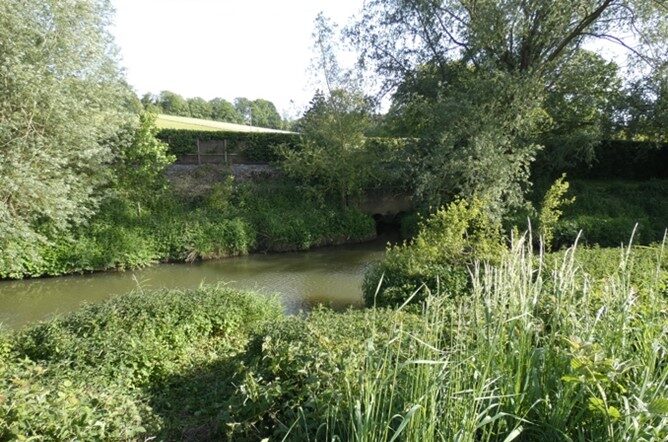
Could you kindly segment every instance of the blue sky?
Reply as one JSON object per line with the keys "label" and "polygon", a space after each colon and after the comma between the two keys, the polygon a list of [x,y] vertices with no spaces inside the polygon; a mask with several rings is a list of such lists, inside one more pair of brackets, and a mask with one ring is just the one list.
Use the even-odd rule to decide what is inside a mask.
{"label": "blue sky", "polygon": [[188,97],[200,96],[206,99],[221,97],[231,100],[235,97],[265,98],[274,102],[281,112],[288,112],[291,116],[299,113],[311,98],[317,86],[317,80],[309,69],[313,53],[311,36],[316,15],[321,11],[342,25],[361,8],[363,0],[131,0],[112,0],[116,13],[115,25],[112,30],[120,50],[128,81],[140,95],[146,92],[157,92],[167,89]]}

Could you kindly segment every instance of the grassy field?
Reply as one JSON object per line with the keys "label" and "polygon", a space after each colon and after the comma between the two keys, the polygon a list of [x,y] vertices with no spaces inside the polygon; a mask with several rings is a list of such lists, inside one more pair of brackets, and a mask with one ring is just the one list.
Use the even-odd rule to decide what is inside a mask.
{"label": "grassy field", "polygon": [[156,126],[160,129],[178,129],[204,131],[218,131],[248,133],[292,133],[285,131],[238,124],[200,119],[161,114],[157,116]]}

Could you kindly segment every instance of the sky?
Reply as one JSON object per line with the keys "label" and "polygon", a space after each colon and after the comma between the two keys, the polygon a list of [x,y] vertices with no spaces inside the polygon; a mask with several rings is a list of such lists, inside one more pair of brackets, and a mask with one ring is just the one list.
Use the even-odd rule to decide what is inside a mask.
{"label": "sky", "polygon": [[345,24],[351,16],[361,10],[362,0],[112,0],[116,13],[115,23],[111,30],[119,48],[128,81],[140,96],[147,92],[157,93],[163,90],[170,90],[188,98],[198,96],[208,99],[220,97],[230,100],[242,96],[251,99],[263,98],[274,102],[281,113],[291,116],[301,113],[315,92],[318,79],[310,68],[313,55],[312,34],[316,15],[321,11],[338,23]]}
{"label": "sky", "polygon": [[[322,85],[311,66],[314,55],[312,34],[315,18],[320,11],[340,25],[344,25],[362,8],[363,0],[111,0],[116,10],[115,23],[111,30],[119,48],[128,81],[139,95],[169,90],[188,98],[200,96],[208,100],[219,96],[231,101],[236,97],[263,98],[272,101],[283,116],[294,118],[302,114],[318,87]],[[618,46],[603,42],[596,42],[585,46],[623,65],[626,53]]]}

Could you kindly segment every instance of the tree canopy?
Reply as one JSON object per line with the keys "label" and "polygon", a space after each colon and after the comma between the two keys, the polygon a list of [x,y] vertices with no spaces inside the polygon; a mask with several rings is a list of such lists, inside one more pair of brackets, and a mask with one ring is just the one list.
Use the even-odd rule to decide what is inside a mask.
{"label": "tree canopy", "polygon": [[102,0],[83,0],[72,3],[53,0],[35,0],[28,3],[17,0],[6,0],[0,3],[0,134],[0,258],[8,268],[55,230],[62,230],[86,220],[98,204],[100,186],[109,179],[109,170],[106,166],[112,159],[112,141],[118,130],[132,119],[132,107],[136,99],[124,82],[107,28],[111,12],[109,2]]}
{"label": "tree canopy", "polygon": [[[393,103],[388,118],[390,126],[396,134],[421,138],[420,166],[415,172],[417,193],[426,203],[439,205],[455,196],[479,195],[492,201],[492,205],[502,211],[522,203],[524,191],[530,186],[528,167],[544,145],[559,146],[561,156],[585,155],[605,127],[612,125],[604,119],[602,109],[612,107],[611,91],[618,85],[615,66],[581,49],[590,39],[603,39],[625,46],[639,63],[656,68],[665,63],[668,31],[668,10],[663,2],[651,0],[568,0],[556,2],[516,0],[371,0],[366,2],[360,19],[348,27],[347,36],[360,52],[360,66],[380,75],[380,94],[393,93]],[[650,108],[639,99],[639,108]]]}

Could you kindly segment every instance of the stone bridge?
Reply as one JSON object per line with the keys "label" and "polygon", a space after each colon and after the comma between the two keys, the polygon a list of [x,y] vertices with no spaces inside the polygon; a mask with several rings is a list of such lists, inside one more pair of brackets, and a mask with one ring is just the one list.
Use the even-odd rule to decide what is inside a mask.
{"label": "stone bridge", "polygon": [[376,221],[391,222],[400,214],[413,210],[413,203],[411,195],[389,191],[375,191],[364,196],[359,206],[360,210],[365,213],[373,216]]}

